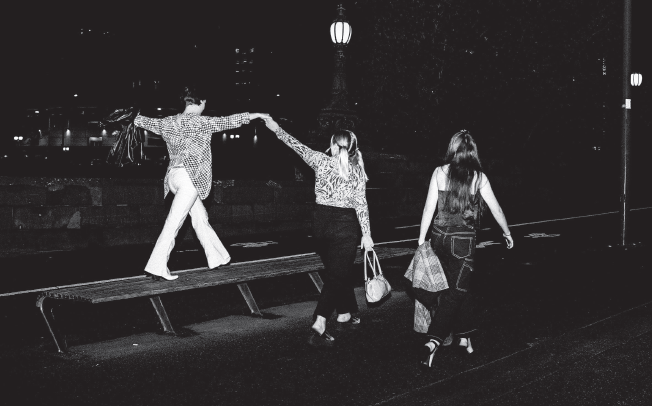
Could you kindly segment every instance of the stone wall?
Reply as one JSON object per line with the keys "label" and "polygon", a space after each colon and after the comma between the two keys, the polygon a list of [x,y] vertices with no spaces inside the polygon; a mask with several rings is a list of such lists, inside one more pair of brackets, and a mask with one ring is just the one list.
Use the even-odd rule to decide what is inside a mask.
{"label": "stone wall", "polygon": [[[7,177],[0,177],[0,256],[59,250],[71,250],[93,246],[109,246],[135,244],[153,244],[161,230],[173,196],[163,199],[162,179]],[[308,231],[311,226],[311,215],[315,200],[312,170],[306,166],[298,170],[304,174],[305,181],[216,180],[209,198],[205,202],[211,223],[221,237],[233,237],[291,231]],[[367,185],[367,195],[372,231],[408,221],[417,225],[423,209],[432,172],[439,162],[426,159],[409,159],[403,156],[370,153],[365,155],[365,165],[370,179]],[[525,196],[521,177],[492,175],[492,185],[504,208],[510,208],[510,203],[523,204]],[[193,229],[181,234],[186,241],[195,239]],[[540,200],[545,193],[535,194],[532,199]]]}

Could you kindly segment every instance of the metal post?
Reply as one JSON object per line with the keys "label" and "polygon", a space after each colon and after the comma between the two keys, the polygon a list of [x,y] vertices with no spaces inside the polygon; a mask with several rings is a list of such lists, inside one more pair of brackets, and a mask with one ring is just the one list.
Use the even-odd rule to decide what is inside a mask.
{"label": "metal post", "polygon": [[629,186],[630,130],[631,121],[630,116],[631,103],[629,79],[630,73],[631,43],[631,0],[624,0],[624,5],[623,72],[623,97],[624,101],[623,108],[621,149],[621,186],[620,209],[620,246],[626,246],[627,240],[627,223],[629,212],[629,202],[628,198]]}

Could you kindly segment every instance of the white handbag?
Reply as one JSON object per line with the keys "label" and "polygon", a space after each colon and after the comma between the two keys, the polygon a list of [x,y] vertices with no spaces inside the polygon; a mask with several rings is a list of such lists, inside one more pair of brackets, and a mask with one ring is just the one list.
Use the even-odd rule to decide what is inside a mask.
{"label": "white handbag", "polygon": [[[381,300],[390,293],[391,287],[388,281],[384,277],[381,270],[378,258],[374,250],[367,251],[363,254],[365,258],[364,262],[365,282],[365,286],[366,298],[368,302],[373,303],[377,302]],[[367,270],[367,262],[373,273],[373,276],[370,280]],[[368,256],[371,252],[373,259]]]}

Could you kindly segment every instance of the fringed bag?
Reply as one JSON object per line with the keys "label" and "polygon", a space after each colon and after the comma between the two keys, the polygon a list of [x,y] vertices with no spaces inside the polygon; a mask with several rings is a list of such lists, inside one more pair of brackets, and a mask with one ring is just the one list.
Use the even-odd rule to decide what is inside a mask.
{"label": "fringed bag", "polygon": [[111,149],[107,158],[107,163],[114,163],[120,166],[130,163],[137,163],[144,159],[143,146],[145,138],[144,130],[134,125],[134,121],[140,111],[133,107],[125,109],[117,109],[102,121],[102,127],[111,127],[120,126],[117,138]]}

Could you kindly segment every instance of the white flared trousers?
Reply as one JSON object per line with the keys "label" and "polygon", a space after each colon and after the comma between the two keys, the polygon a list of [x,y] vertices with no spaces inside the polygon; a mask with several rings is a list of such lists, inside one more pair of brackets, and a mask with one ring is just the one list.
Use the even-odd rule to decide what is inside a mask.
{"label": "white flared trousers", "polygon": [[229,262],[230,256],[226,249],[209,223],[208,214],[185,168],[181,167],[171,169],[168,178],[168,185],[171,192],[175,195],[163,229],[158,239],[146,266],[145,271],[157,275],[165,275],[170,274],[167,265],[170,254],[175,244],[175,239],[188,214],[190,214],[193,228],[205,252],[209,268],[214,268]]}

